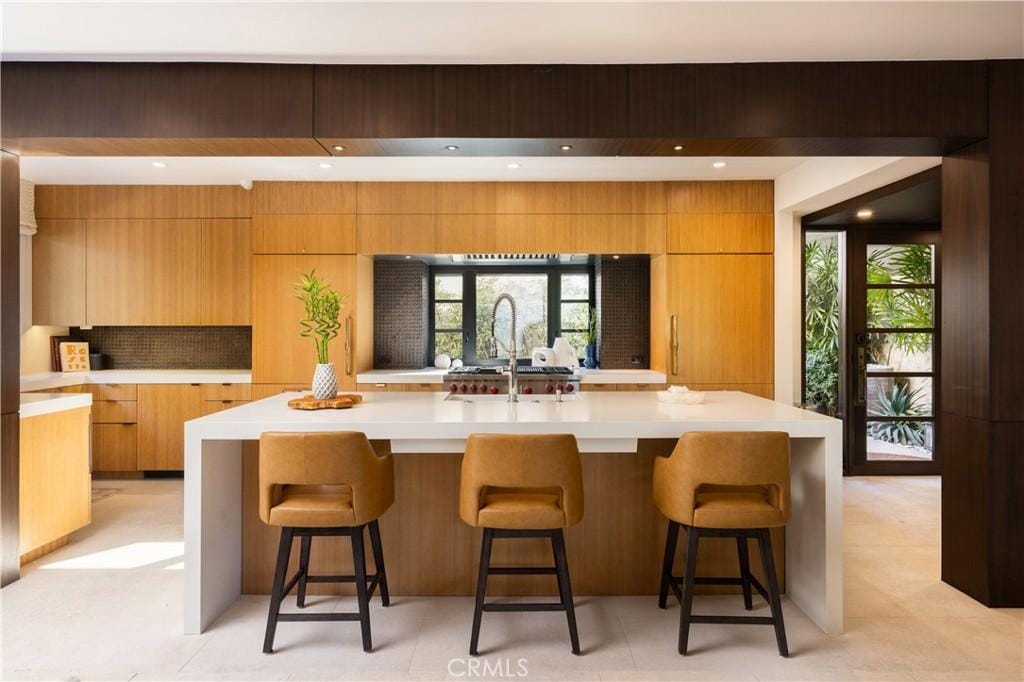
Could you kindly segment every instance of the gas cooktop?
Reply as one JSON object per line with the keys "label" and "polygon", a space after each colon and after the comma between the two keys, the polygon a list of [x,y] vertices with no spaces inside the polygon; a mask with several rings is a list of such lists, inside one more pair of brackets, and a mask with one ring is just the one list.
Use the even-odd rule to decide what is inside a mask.
{"label": "gas cooktop", "polygon": [[[449,370],[448,375],[500,375],[507,366],[465,366]],[[523,366],[518,368],[518,373],[521,375],[527,374],[532,375],[573,375],[573,370],[568,367],[546,366]]]}

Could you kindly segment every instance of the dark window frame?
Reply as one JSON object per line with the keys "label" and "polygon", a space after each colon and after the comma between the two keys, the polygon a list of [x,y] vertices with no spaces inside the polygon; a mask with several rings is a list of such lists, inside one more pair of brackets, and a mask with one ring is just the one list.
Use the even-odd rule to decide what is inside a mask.
{"label": "dark window frame", "polygon": [[[565,299],[564,302],[587,302],[592,314],[596,314],[596,269],[592,264],[569,265],[435,265],[430,267],[428,273],[428,358],[436,357],[435,336],[437,332],[445,333],[446,329],[435,330],[436,303],[453,303],[458,301],[436,298],[435,279],[436,275],[459,275],[463,276],[462,307],[462,359],[465,365],[506,365],[506,360],[490,358],[478,358],[476,348],[476,278],[478,274],[493,275],[517,275],[542,274],[547,276],[548,293],[547,298],[548,346],[563,332],[588,330],[563,329],[561,325],[561,274],[588,274],[588,299]],[[530,365],[530,349],[517,349],[517,365]]]}

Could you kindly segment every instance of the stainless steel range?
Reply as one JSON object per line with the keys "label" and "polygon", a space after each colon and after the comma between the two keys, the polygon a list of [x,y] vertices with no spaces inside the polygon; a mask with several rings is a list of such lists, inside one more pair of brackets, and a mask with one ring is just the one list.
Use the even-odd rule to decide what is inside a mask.
{"label": "stainless steel range", "polygon": [[[469,394],[507,394],[509,390],[508,368],[504,366],[462,367],[450,370],[443,379],[446,390],[452,393]],[[567,367],[539,367],[525,366],[518,368],[518,378],[519,392],[524,395],[539,394],[555,394],[560,391],[566,394],[572,394],[580,390],[579,380],[573,375],[573,370]]]}

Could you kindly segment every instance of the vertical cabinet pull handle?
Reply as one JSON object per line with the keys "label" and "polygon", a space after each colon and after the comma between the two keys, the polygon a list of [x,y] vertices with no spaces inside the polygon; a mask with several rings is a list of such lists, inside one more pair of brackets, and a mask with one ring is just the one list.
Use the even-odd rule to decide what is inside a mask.
{"label": "vertical cabinet pull handle", "polygon": [[344,353],[345,355],[345,374],[350,377],[352,373],[352,320],[350,316],[345,319]]}
{"label": "vertical cabinet pull handle", "polygon": [[671,315],[671,342],[672,362],[671,369],[673,375],[678,375],[679,371],[679,361],[678,352],[679,348],[678,327],[678,320],[677,315]]}

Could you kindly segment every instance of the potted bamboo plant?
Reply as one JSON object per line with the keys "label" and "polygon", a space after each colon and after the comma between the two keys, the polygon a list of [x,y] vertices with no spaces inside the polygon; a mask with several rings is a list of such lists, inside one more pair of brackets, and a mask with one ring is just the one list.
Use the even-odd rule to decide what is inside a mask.
{"label": "potted bamboo plant", "polygon": [[294,284],[295,295],[304,305],[305,315],[300,324],[302,337],[311,338],[315,343],[317,362],[312,383],[313,394],[316,399],[323,400],[336,397],[338,389],[337,373],[334,364],[330,362],[328,348],[329,342],[337,337],[340,326],[339,317],[347,297],[339,294],[324,280],[317,276],[314,268],[311,272],[301,274],[300,281]]}

